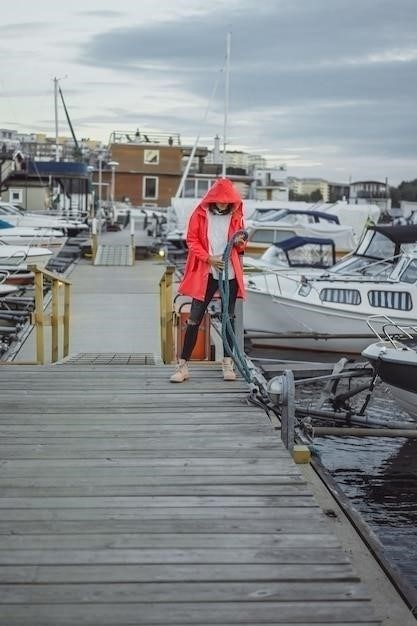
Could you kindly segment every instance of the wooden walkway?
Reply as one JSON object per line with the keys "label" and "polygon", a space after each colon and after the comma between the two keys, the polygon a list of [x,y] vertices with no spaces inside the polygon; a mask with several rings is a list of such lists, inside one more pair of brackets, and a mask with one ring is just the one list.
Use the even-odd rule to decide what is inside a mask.
{"label": "wooden walkway", "polygon": [[1,417],[0,476],[0,625],[29,626],[225,625],[322,624],[371,626],[377,624],[368,596],[335,538],[330,526],[265,413],[246,402],[247,390],[243,383],[223,383],[217,366],[194,366],[191,380],[179,386],[168,383],[170,368],[164,366],[126,365],[126,360],[111,360],[109,365],[91,365],[76,360],[56,366],[0,366]]}

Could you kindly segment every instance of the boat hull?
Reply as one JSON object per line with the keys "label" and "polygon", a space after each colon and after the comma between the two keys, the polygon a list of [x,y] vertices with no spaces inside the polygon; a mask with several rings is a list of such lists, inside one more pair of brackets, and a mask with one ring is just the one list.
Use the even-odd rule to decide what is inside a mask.
{"label": "boat hull", "polygon": [[375,342],[362,351],[362,356],[366,358],[372,365],[383,382],[387,384],[394,398],[402,409],[406,412],[415,420],[417,420],[417,352],[400,343],[395,345],[390,342]]}
{"label": "boat hull", "polygon": [[320,306],[309,305],[307,309],[305,303],[291,299],[272,297],[268,294],[248,292],[247,301],[244,306],[244,329],[254,345],[264,347],[297,349],[301,350],[355,354],[359,354],[375,337],[367,324],[369,314],[349,313]]}

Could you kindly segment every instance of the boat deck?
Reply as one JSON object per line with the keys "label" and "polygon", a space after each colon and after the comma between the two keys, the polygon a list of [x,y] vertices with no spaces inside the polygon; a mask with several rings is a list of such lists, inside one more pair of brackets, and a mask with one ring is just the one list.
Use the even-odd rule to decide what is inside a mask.
{"label": "boat deck", "polygon": [[218,364],[192,364],[192,379],[181,385],[169,384],[170,367],[159,363],[158,279],[164,268],[157,262],[147,261],[132,267],[96,267],[80,261],[73,274],[73,321],[70,359],[58,365],[6,365],[0,368],[1,425],[0,466],[0,625],[13,626],[231,625],[320,624],[374,626],[379,623],[367,591],[336,538],[331,523],[317,503],[309,484],[280,441],[280,434],[261,408],[247,403],[248,389],[244,382],[224,383]]}

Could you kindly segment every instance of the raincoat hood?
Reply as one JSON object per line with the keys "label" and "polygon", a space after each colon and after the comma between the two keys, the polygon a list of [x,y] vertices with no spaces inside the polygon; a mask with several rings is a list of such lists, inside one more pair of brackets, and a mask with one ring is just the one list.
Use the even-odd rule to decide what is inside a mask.
{"label": "raincoat hood", "polygon": [[200,204],[203,208],[207,208],[208,205],[214,203],[226,203],[233,204],[235,208],[241,207],[242,199],[237,189],[229,179],[225,178],[222,178],[217,180],[202,199]]}

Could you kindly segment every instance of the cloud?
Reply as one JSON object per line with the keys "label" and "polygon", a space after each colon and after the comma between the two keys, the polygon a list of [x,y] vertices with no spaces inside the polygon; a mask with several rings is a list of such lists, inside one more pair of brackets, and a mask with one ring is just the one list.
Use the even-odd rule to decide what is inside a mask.
{"label": "cloud", "polygon": [[[175,2],[147,0],[115,6],[110,0],[94,0],[86,7],[77,0],[73,0],[65,19],[65,32],[61,36],[50,21],[50,12],[29,10],[22,25],[14,19],[0,29],[0,33],[15,32],[19,47],[10,51],[16,70],[10,73],[15,83],[7,86],[6,93],[30,93],[35,84],[20,77],[24,57],[35,62],[48,77],[68,73],[76,88],[70,91],[63,85],[69,108],[74,111],[74,123],[93,136],[94,129],[103,134],[111,129],[143,127],[182,133],[191,143],[198,132],[207,143],[223,129],[225,49],[227,31],[232,31],[230,90],[229,138],[232,145],[279,158],[292,154],[290,161],[314,170],[330,168],[339,172],[355,163],[385,170],[386,164],[398,170],[403,163],[417,171],[417,153],[413,140],[417,133],[417,118],[414,110],[417,97],[417,42],[417,14],[415,0],[282,0],[181,0]],[[220,83],[206,120],[201,122],[216,80]],[[42,20],[35,29],[34,23],[36,12]],[[45,25],[49,25],[51,35],[45,36]],[[36,52],[27,57],[29,48]],[[22,53],[18,60],[12,55]]]}

